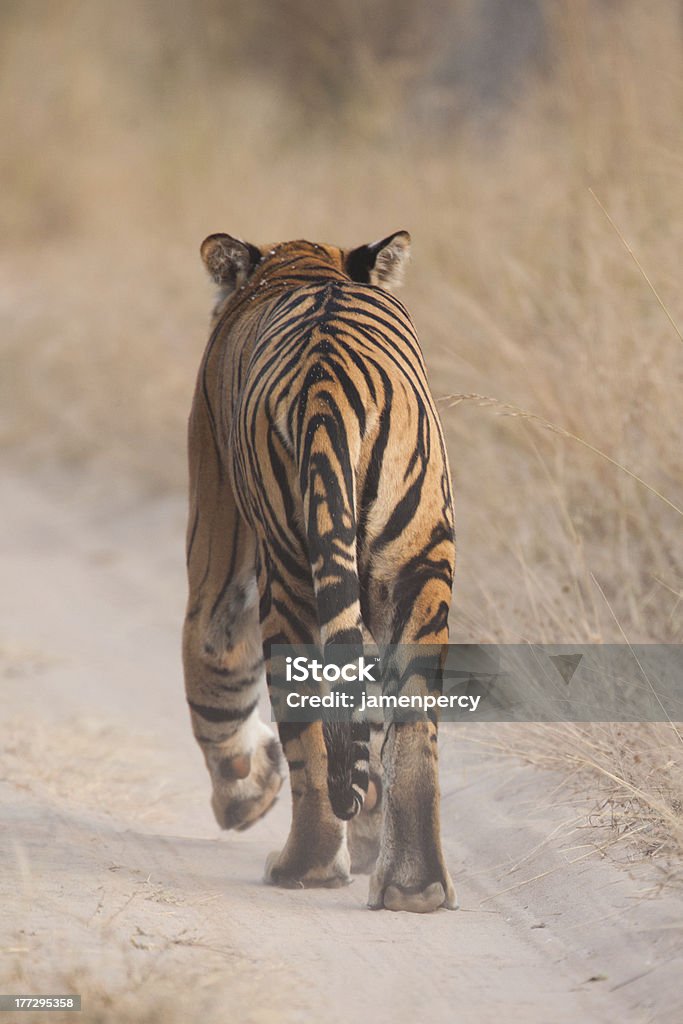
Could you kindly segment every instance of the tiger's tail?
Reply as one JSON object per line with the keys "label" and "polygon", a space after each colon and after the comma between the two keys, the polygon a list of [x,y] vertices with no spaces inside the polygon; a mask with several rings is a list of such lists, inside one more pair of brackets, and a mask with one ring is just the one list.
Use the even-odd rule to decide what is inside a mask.
{"label": "tiger's tail", "polygon": [[350,820],[361,811],[367,794],[369,781],[369,745],[370,733],[367,721],[324,721],[323,730],[328,760],[328,791],[331,804],[335,816],[343,820]]}
{"label": "tiger's tail", "polygon": [[[329,797],[335,816],[348,821],[361,811],[368,791],[370,727],[368,721],[359,717],[362,682],[355,679],[346,682],[343,678],[334,687],[336,694],[347,695],[345,705],[327,712],[323,723],[323,731],[328,762],[327,777]],[[346,579],[319,587],[316,579],[316,596],[323,643],[324,662],[328,665],[356,668],[363,653],[363,634],[360,622],[359,578],[354,570],[350,570]],[[334,618],[326,621],[331,612]],[[335,632],[329,631],[332,624]]]}
{"label": "tiger's tail", "polygon": [[[318,415],[317,431],[309,433],[300,464],[300,481],[320,633],[325,662],[343,666],[356,661],[363,653],[363,634],[356,546],[357,534],[353,495],[354,481],[352,450],[358,443],[358,438],[339,437],[339,418]],[[369,722],[359,720],[359,683],[341,681],[336,689],[350,694],[351,700],[324,718],[323,731],[328,762],[327,780],[329,797],[335,817],[348,821],[362,810],[369,783]]]}

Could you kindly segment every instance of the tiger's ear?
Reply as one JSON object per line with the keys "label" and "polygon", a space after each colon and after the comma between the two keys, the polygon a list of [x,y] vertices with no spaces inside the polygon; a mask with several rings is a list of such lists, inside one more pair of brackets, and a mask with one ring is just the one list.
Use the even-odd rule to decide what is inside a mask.
{"label": "tiger's ear", "polygon": [[345,261],[345,270],[353,280],[364,283],[368,283],[389,289],[398,287],[402,284],[406,266],[410,257],[410,234],[406,231],[399,231],[377,242],[359,247],[346,254]]}
{"label": "tiger's ear", "polygon": [[257,247],[222,233],[209,235],[203,242],[200,251],[202,259],[213,281],[223,289],[226,296],[237,290],[246,281],[261,258],[261,252]]}

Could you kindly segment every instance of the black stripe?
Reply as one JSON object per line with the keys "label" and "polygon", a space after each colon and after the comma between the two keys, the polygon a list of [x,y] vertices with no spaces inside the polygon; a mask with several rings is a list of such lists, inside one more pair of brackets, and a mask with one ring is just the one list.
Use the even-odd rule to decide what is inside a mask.
{"label": "black stripe", "polygon": [[445,629],[448,621],[449,609],[449,604],[443,600],[439,605],[439,607],[432,617],[423,625],[415,635],[415,640],[419,640],[431,634],[437,634]]}
{"label": "black stripe", "polygon": [[223,708],[218,708],[195,704],[194,702],[187,700],[192,711],[207,721],[218,723],[224,722],[244,720],[253,712],[257,705],[258,701],[253,702],[244,708],[229,709]]}
{"label": "black stripe", "polygon": [[[241,677],[244,681],[244,685],[248,685],[253,679],[253,675],[245,675],[245,671],[243,667],[238,670],[214,666],[205,663],[204,667],[209,670],[212,674],[225,678],[236,676]],[[258,673],[262,666],[262,660],[248,667],[246,671],[251,674]]]}

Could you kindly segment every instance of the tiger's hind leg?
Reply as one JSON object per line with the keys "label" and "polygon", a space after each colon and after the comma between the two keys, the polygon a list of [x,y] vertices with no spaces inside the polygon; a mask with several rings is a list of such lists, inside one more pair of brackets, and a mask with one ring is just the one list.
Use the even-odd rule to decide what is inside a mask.
{"label": "tiger's hind leg", "polygon": [[385,786],[382,835],[379,857],[370,881],[368,904],[371,909],[405,910],[420,913],[430,912],[442,906],[452,909],[456,907],[455,891],[446,866],[441,846],[436,747],[436,726],[432,721],[394,723],[389,724],[383,754],[385,773]]}
{"label": "tiger's hind leg", "polygon": [[[222,828],[243,830],[263,816],[275,801],[284,779],[284,768],[280,746],[273,730],[260,719],[257,704],[265,682],[253,562],[253,545],[244,524],[232,524],[235,531],[234,550],[240,553],[240,559],[222,561],[223,552],[215,544],[210,566],[212,573],[200,573],[189,557],[190,596],[183,634],[183,655],[186,690],[194,734],[203,752],[213,785],[212,806],[217,822]],[[190,555],[199,549],[196,544]]]}
{"label": "tiger's hind leg", "polygon": [[[420,713],[417,720],[388,722],[382,753],[384,776],[382,834],[379,855],[370,883],[368,904],[372,908],[428,913],[441,907],[456,909],[456,895],[443,855],[440,825],[440,800],[436,719]],[[447,609],[450,602],[450,579],[443,573],[432,575],[428,564],[421,567],[414,564],[401,601],[401,578],[393,590],[400,595],[395,606],[393,624],[402,623],[401,646],[395,647],[384,679],[384,692],[395,692],[395,683],[400,682],[408,694],[440,691],[443,647],[447,640],[447,627],[445,619],[441,628],[427,631],[420,623],[429,622],[434,609]],[[420,645],[409,643],[422,633]],[[420,658],[413,660],[419,650]]]}

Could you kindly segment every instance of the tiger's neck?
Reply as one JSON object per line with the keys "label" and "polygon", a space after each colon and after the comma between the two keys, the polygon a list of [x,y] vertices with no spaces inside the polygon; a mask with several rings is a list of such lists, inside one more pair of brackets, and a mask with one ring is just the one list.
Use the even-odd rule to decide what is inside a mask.
{"label": "tiger's neck", "polygon": [[282,253],[284,254],[267,257],[256,269],[246,286],[244,291],[251,291],[267,288],[277,288],[288,289],[309,283],[348,280],[348,276],[339,267],[334,265],[322,255]]}

